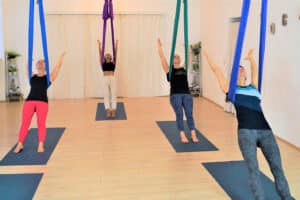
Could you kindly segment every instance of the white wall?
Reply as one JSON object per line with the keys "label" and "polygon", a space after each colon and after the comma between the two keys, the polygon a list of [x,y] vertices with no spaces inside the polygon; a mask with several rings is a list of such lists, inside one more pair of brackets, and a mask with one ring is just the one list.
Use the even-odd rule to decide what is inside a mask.
{"label": "white wall", "polygon": [[[300,22],[299,18],[300,10],[300,0],[290,0],[288,5],[283,1],[277,1],[271,4],[270,5],[269,23],[274,21],[277,25],[277,32],[274,36],[269,34],[268,39],[264,87],[264,92],[263,96],[264,100],[263,104],[268,118],[273,126],[276,133],[283,138],[300,147],[300,126],[299,122],[300,116],[300,81],[299,77],[300,71],[300,62],[299,58],[300,54]],[[281,26],[281,15],[286,12],[289,16],[289,23],[287,27]]]}
{"label": "white wall", "polygon": [[[300,72],[300,60],[298,59],[300,50],[300,40],[299,36],[300,30],[300,22],[298,18],[300,13],[300,2],[297,0],[291,0],[287,2],[278,0],[276,1],[270,1],[269,7],[268,26],[267,44],[263,88],[263,106],[265,113],[273,128],[275,133],[284,139],[299,147],[300,145],[300,126],[297,122],[300,117],[300,79],[297,77]],[[231,0],[222,1],[218,0],[211,0],[209,1],[201,0],[201,39],[205,48],[212,56],[216,62],[222,69],[225,73],[225,65],[228,65],[227,58],[229,54],[227,38],[229,37],[229,18],[240,16],[241,8],[241,1]],[[259,28],[260,0],[255,0],[252,5],[244,51],[244,55],[249,48],[255,48],[258,54],[259,32]],[[217,82],[210,70],[206,62],[204,62],[204,95],[218,104],[224,106],[224,96],[220,90]],[[281,26],[281,15],[286,12],[289,16],[289,24],[286,28]],[[270,22],[275,22],[277,26],[277,32],[274,36],[270,34],[269,29]]]}
{"label": "white wall", "polygon": [[23,91],[28,92],[28,84],[27,73],[25,67],[25,63],[27,59],[25,55],[27,55],[27,32],[28,14],[27,12],[28,8],[27,1],[23,0],[22,1],[18,1],[2,0],[3,12],[3,20],[4,46],[5,50],[12,50],[22,55],[18,59],[19,73],[24,76],[20,76],[21,85],[25,87],[21,87]]}
{"label": "white wall", "polygon": [[[26,94],[29,90],[28,86],[28,82],[25,69],[27,52],[27,35],[28,13],[28,0],[3,0],[4,14],[4,28],[5,48],[14,50],[23,55],[19,60],[22,91]],[[176,2],[172,0],[114,0],[115,13],[127,13],[136,14],[159,13],[163,15],[163,25],[162,29],[165,34],[161,36],[164,40],[164,45],[167,54],[169,51],[172,38],[173,20],[175,13]],[[101,13],[102,11],[103,1],[95,0],[46,0],[44,3],[46,13]],[[189,0],[190,14],[190,43],[198,42],[200,39],[200,28],[199,24],[200,16],[199,10],[200,4],[200,0]],[[179,53],[183,53],[183,31],[178,34],[178,48]],[[34,52],[37,56],[42,54],[39,42],[36,43],[37,51]],[[36,34],[37,39],[40,34]]]}

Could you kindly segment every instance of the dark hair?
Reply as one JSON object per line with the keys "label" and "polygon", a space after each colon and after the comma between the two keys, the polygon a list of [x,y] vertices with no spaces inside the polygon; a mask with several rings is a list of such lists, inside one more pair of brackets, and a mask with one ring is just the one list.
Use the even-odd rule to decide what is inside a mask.
{"label": "dark hair", "polygon": [[245,67],[241,65],[238,67],[245,69]]}

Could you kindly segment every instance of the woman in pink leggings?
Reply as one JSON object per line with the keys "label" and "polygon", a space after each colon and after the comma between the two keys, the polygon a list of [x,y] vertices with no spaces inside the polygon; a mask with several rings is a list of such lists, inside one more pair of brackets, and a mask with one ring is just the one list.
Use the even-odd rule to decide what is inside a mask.
{"label": "woman in pink leggings", "polygon": [[[30,80],[31,86],[30,93],[23,106],[22,118],[22,122],[21,127],[19,133],[19,138],[18,143],[13,153],[20,153],[23,149],[23,145],[28,133],[28,129],[29,129],[34,112],[36,112],[37,116],[38,132],[39,143],[37,151],[40,153],[44,153],[44,143],[46,136],[46,121],[48,110],[48,101],[47,92],[48,86],[44,60],[39,60],[36,65],[37,73],[32,76]],[[65,54],[64,52],[60,57],[58,62],[55,68],[51,73],[50,78],[51,83],[54,82],[60,70]]]}

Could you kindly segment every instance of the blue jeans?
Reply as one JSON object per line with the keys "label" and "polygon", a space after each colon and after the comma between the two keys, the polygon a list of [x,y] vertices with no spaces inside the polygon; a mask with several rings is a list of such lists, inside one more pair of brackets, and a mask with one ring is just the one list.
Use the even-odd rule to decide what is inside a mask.
{"label": "blue jeans", "polygon": [[193,116],[193,97],[189,94],[173,94],[172,96],[171,94],[170,100],[171,104],[176,115],[177,128],[181,131],[184,131],[183,112],[184,110],[187,120],[188,126],[190,130],[194,130],[195,128]]}
{"label": "blue jeans", "polygon": [[247,166],[249,172],[250,186],[256,200],[263,200],[265,199],[263,190],[260,179],[260,173],[257,158],[257,147],[260,147],[269,165],[275,180],[276,189],[282,200],[291,200],[295,199],[291,196],[288,184],[283,171],[282,166],[280,152],[277,143],[271,130],[260,130],[240,129],[238,132],[238,136],[239,146]]}

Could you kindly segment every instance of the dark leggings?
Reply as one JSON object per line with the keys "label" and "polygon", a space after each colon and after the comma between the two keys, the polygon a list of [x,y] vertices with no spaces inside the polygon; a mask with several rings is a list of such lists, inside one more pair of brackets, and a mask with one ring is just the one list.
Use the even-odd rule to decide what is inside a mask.
{"label": "dark leggings", "polygon": [[193,97],[189,94],[172,94],[170,98],[171,104],[173,108],[176,115],[176,118],[177,126],[180,131],[184,131],[183,114],[183,110],[184,110],[186,115],[187,121],[188,126],[190,130],[194,130],[195,128],[193,116]]}
{"label": "dark leggings", "polygon": [[248,168],[250,181],[250,186],[256,200],[263,200],[265,199],[263,190],[260,179],[260,174],[257,157],[257,147],[260,147],[269,165],[275,180],[276,189],[282,200],[293,200],[289,190],[289,187],[282,168],[280,152],[277,143],[271,130],[260,130],[240,129],[238,132],[238,138],[240,149]]}

